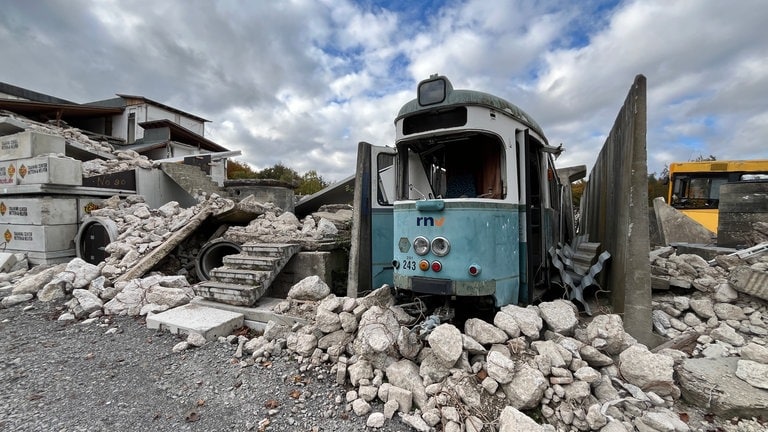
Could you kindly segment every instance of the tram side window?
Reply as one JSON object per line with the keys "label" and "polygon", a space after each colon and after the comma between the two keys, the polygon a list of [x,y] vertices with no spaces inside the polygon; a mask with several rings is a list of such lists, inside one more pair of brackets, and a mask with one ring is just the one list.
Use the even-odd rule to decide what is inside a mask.
{"label": "tram side window", "polygon": [[395,197],[395,175],[394,164],[395,154],[381,153],[377,155],[376,165],[377,163],[377,200],[380,205],[392,205]]}

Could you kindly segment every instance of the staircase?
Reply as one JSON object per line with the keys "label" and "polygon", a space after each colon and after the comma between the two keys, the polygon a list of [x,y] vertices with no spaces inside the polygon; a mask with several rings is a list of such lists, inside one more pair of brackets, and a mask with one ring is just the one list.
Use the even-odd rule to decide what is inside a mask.
{"label": "staircase", "polygon": [[302,248],[297,244],[278,244],[244,243],[240,253],[223,257],[223,266],[213,269],[209,272],[211,280],[200,283],[193,287],[195,294],[206,299],[233,305],[250,306],[261,298],[286,264]]}

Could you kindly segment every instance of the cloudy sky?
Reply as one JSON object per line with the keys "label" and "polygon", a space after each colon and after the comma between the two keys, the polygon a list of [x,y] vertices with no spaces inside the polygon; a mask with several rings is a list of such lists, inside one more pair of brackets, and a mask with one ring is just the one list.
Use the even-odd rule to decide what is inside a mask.
{"label": "cloudy sky", "polygon": [[466,1],[364,0],[220,1],[198,0],[86,0],[32,1],[0,0],[0,81],[77,102],[89,102],[113,97],[115,93],[138,94],[210,120],[205,136],[229,148],[244,152],[240,160],[259,170],[281,162],[302,173],[313,169],[330,182],[353,174],[357,141],[393,145],[394,119],[401,105],[414,97],[417,82],[436,72],[448,76],[456,87],[494,93],[521,107],[536,119],[552,144],[563,143],[566,149],[558,165],[592,164],[637,73],[648,77],[648,171],[660,173],[667,163],[712,155],[720,159],[768,158],[768,5],[762,0],[643,0],[639,1],[565,0],[474,0]]}

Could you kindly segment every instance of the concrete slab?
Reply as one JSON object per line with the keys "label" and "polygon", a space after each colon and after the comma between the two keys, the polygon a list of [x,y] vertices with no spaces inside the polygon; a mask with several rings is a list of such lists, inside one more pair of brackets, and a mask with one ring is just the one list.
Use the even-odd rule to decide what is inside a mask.
{"label": "concrete slab", "polygon": [[298,317],[294,317],[275,313],[271,309],[277,304],[285,299],[266,297],[261,297],[254,306],[250,307],[231,305],[198,298],[193,299],[192,304],[234,312],[242,314],[246,320],[256,322],[266,323],[271,320],[279,324],[291,326],[296,323],[306,324],[307,320]]}
{"label": "concrete slab", "polygon": [[673,207],[665,203],[663,198],[658,197],[653,200],[653,206],[659,231],[661,235],[661,240],[663,245],[671,245],[675,243],[708,244],[715,244],[716,234],[710,231],[696,221],[692,219]]}
{"label": "concrete slab", "polygon": [[240,313],[205,306],[199,304],[191,303],[164,312],[148,316],[146,320],[147,328],[167,330],[174,334],[195,332],[201,334],[208,340],[214,340],[220,336],[227,336],[237,329],[242,327],[244,323],[244,316]]}
{"label": "concrete slab", "polygon": [[0,253],[0,272],[8,272],[17,263],[16,254],[3,252],[4,253]]}

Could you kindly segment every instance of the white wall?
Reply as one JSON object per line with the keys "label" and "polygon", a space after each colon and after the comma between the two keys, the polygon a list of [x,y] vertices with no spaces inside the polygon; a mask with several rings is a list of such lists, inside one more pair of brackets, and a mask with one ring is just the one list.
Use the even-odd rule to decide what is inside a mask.
{"label": "white wall", "polygon": [[120,138],[127,139],[127,130],[129,113],[136,112],[135,135],[135,139],[141,139],[144,135],[144,130],[138,124],[146,121],[169,120],[204,137],[204,122],[200,121],[160,107],[145,103],[127,106],[122,115],[113,117],[113,135]]}

